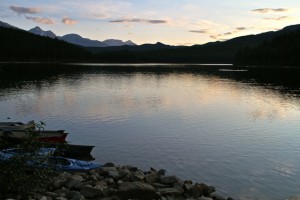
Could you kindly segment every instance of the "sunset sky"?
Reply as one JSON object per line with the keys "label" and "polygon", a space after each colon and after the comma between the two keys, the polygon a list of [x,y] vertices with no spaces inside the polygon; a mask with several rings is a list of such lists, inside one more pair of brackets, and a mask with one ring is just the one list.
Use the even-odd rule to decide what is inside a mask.
{"label": "sunset sky", "polygon": [[137,44],[162,42],[162,43],[174,45],[186,45],[201,44],[212,41],[229,39],[238,36],[252,34],[280,29],[287,25],[300,24],[300,0],[83,0],[85,1],[74,0],[0,0],[0,20],[21,28],[27,30],[36,26],[40,26],[44,30],[51,30],[57,35],[64,35],[70,33],[77,33],[84,37],[102,41],[106,39],[112,39],[131,40]]}

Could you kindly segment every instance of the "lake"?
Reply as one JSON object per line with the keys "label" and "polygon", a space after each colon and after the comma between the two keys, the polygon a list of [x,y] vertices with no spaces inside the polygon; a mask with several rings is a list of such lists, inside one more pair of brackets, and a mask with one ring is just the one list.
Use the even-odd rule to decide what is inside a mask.
{"label": "lake", "polygon": [[33,120],[46,122],[46,129],[65,129],[69,134],[67,139],[70,143],[96,145],[92,154],[99,163],[113,162],[119,164],[129,164],[147,170],[151,167],[158,169],[166,169],[168,174],[215,186],[219,194],[237,199],[265,199],[280,200],[300,193],[300,84],[299,80],[300,69],[286,68],[281,69],[271,68],[249,68],[236,70],[232,66],[188,65],[93,65],[86,64],[62,65],[47,64],[14,65],[1,63],[0,76],[0,121],[26,121]]}

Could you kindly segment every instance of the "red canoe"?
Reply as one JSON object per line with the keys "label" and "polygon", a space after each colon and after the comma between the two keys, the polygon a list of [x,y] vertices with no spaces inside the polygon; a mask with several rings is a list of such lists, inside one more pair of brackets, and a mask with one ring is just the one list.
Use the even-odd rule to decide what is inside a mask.
{"label": "red canoe", "polygon": [[[56,131],[50,130],[51,131],[45,130],[41,130],[43,131],[36,131],[33,133],[36,140],[44,142],[50,142],[59,143],[66,142],[66,140],[65,140],[68,134],[69,133],[65,133],[64,130],[54,130]],[[26,139],[31,136],[30,135],[29,133],[23,130],[17,130],[1,131],[0,129],[0,134],[1,138],[4,138],[10,140],[17,141],[21,141]]]}

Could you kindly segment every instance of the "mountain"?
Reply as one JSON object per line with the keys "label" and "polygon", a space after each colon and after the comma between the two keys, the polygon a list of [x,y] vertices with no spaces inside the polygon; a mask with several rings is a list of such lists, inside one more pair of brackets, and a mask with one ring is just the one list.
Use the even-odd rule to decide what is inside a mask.
{"label": "mountain", "polygon": [[298,29],[296,25],[292,27],[288,27],[282,30],[286,32],[284,34],[278,35],[271,40],[264,42],[252,48],[246,47],[240,50],[236,55],[235,64],[239,65],[254,66],[295,66],[300,67],[300,29]]}
{"label": "mountain", "polygon": [[164,45],[159,43],[152,45],[147,44],[135,47],[127,47],[127,46],[115,48],[111,47],[101,48],[91,48],[87,49],[96,54],[97,58],[104,62],[158,62],[181,63],[210,63],[215,64],[234,63],[237,54],[239,50],[247,47],[250,48],[256,47],[262,43],[270,41],[276,37],[282,35],[299,30],[300,30],[300,25],[292,25],[284,28],[278,31],[272,31],[255,35],[250,35],[238,37],[225,41],[212,42],[201,45],[196,45],[189,47],[183,47]]}
{"label": "mountain", "polygon": [[102,42],[95,40],[91,40],[87,38],[84,38],[77,34],[66,34],[68,35],[61,36],[60,39],[61,39],[69,43],[70,43],[86,47],[102,47],[106,45]]}
{"label": "mountain", "polygon": [[109,39],[102,42],[97,40],[92,40],[88,38],[84,38],[77,34],[68,34],[61,37],[59,38],[67,42],[78,45],[86,47],[107,47],[118,46],[122,46],[126,45],[135,46],[136,44],[129,40],[129,41],[124,42],[121,40]]}
{"label": "mountain", "polygon": [[10,61],[14,62],[18,61],[35,62],[39,61],[48,62],[54,62],[85,61],[92,58],[92,55],[81,47],[65,42],[61,40],[41,36],[30,33],[30,32],[19,29],[8,28],[4,27],[0,27],[0,61],[4,62],[8,62]]}
{"label": "mountain", "polygon": [[20,29],[16,27],[4,22],[0,21],[0,27],[9,28]]}
{"label": "mountain", "polygon": [[104,40],[103,42],[105,47],[110,46],[126,46],[124,45],[131,46],[135,46],[137,45],[130,40],[123,42],[122,40],[108,39],[109,40]]}
{"label": "mountain", "polygon": [[38,35],[52,38],[56,38],[57,36],[51,31],[50,30],[46,31],[42,30],[39,26],[36,26],[36,27],[29,30],[28,31],[28,32]]}
{"label": "mountain", "polygon": [[108,53],[109,52],[128,51],[135,51],[133,52],[140,51],[148,51],[168,49],[176,49],[185,47],[183,46],[174,46],[168,45],[158,42],[154,44],[130,45],[116,46],[97,47],[87,47],[85,48],[93,53],[99,53],[104,52]]}

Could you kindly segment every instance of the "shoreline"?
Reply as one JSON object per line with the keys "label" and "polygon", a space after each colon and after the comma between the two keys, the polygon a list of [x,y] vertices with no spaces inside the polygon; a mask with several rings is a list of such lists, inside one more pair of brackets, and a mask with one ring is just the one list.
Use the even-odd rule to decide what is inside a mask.
{"label": "shoreline", "polygon": [[[162,169],[158,170],[151,168],[147,171],[143,171],[134,166],[128,165],[121,166],[110,163],[106,163],[103,167],[87,172],[70,173],[62,172],[51,181],[49,187],[41,192],[35,194],[31,199],[42,200],[89,200],[123,200],[127,199],[164,200],[218,200],[233,200],[231,197],[225,198],[215,193],[216,191],[215,187],[207,185],[203,183],[194,183],[190,180],[182,180],[175,175],[166,175],[166,170]],[[11,196],[9,200],[20,198],[17,196]]]}

